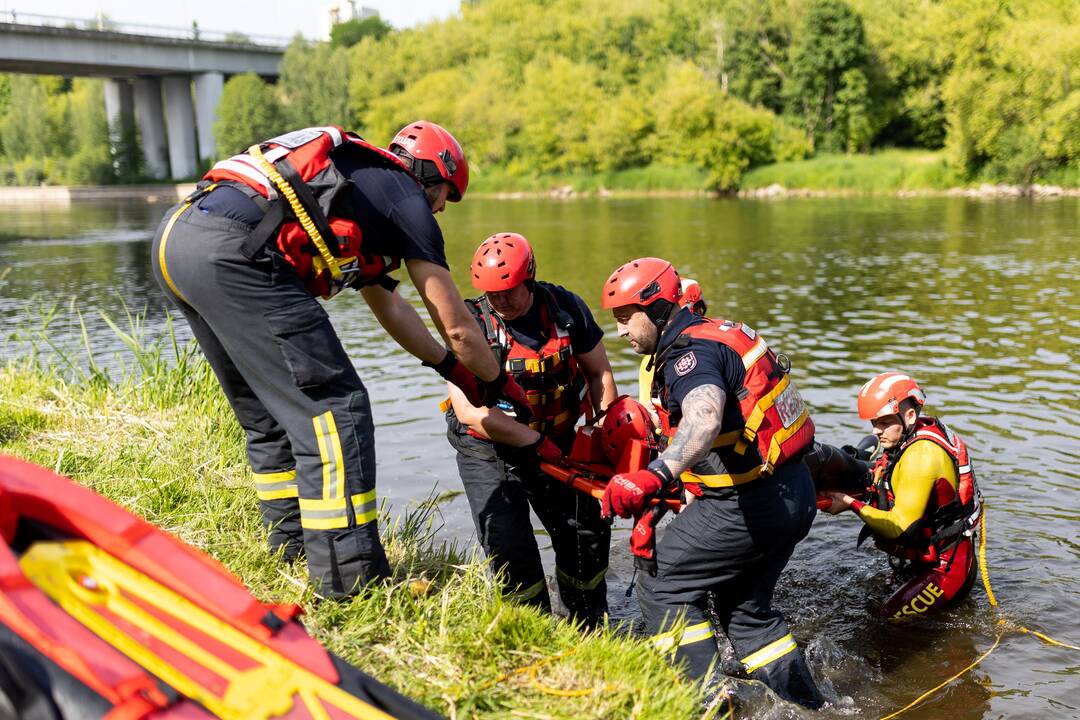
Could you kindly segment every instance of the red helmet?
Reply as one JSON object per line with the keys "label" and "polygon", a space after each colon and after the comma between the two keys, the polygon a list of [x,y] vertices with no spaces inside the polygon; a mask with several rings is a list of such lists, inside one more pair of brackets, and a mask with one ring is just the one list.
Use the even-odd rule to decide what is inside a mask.
{"label": "red helmet", "polygon": [[535,279],[535,258],[526,237],[516,233],[497,233],[484,240],[474,254],[472,262],[472,283],[474,287],[486,292],[512,289],[527,280]]}
{"label": "red helmet", "polygon": [[452,134],[439,125],[422,120],[409,124],[400,130],[387,148],[403,159],[425,186],[430,186],[444,181],[449,182],[452,188],[449,199],[455,202],[462,200],[469,182],[469,167],[463,150]]}
{"label": "red helmet", "polygon": [[860,417],[865,420],[873,420],[880,417],[899,414],[901,402],[910,397],[918,407],[922,407],[926,398],[924,393],[913,378],[906,374],[898,372],[886,372],[876,376],[863,385],[858,395],[858,409]]}
{"label": "red helmet", "polygon": [[618,465],[631,440],[642,440],[651,445],[654,437],[653,424],[646,409],[642,404],[626,395],[618,398],[608,407],[601,426],[601,437],[604,454],[612,465]]}
{"label": "red helmet", "polygon": [[659,258],[647,257],[630,261],[614,271],[605,284],[602,292],[601,305],[604,309],[612,309],[631,304],[647,306],[659,300],[665,300],[673,304],[678,301],[680,294],[680,280],[677,270],[667,261]]}
{"label": "red helmet", "polygon": [[696,314],[704,316],[707,311],[707,305],[703,297],[703,293],[701,288],[697,281],[687,278],[683,278],[680,284],[680,295],[678,303],[680,307],[689,309]]}

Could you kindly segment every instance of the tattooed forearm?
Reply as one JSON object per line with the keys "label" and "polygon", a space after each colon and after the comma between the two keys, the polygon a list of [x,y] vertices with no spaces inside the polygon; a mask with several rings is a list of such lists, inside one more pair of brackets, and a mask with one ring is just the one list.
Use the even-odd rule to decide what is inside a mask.
{"label": "tattooed forearm", "polygon": [[659,456],[676,477],[706,456],[720,430],[725,402],[724,392],[716,385],[706,384],[693,389],[687,394],[682,403],[682,417],[676,434],[665,451]]}

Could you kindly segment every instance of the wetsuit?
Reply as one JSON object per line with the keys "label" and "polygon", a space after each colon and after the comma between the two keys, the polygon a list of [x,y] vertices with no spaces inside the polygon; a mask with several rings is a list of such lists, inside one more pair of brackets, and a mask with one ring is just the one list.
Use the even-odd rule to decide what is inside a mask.
{"label": "wetsuit", "polygon": [[[718,664],[718,650],[709,614],[709,602],[749,676],[764,682],[782,697],[817,708],[822,702],[803,655],[780,612],[771,606],[775,586],[797,543],[806,536],[816,512],[814,484],[799,457],[783,462],[771,472],[743,482],[763,462],[753,444],[741,454],[714,449],[682,477],[694,477],[700,497],[680,511],[656,544],[657,575],[639,575],[639,601],[647,630],[656,636],[657,649],[672,653],[693,677],[704,677],[712,664]],[[705,384],[717,386],[726,396],[721,436],[744,423],[740,405],[746,374],[743,358],[730,347],[714,340],[682,334],[690,327],[705,320],[683,309],[668,322],[659,340],[653,392],[661,414],[669,413],[671,425],[678,425],[683,400],[690,391]],[[710,487],[708,478],[729,478],[730,487]],[[685,629],[680,632],[671,626],[685,617]]]}
{"label": "wetsuit", "polygon": [[[876,610],[879,615],[893,621],[902,621],[938,611],[965,597],[974,583],[977,572],[974,539],[980,511],[973,471],[962,441],[942,424],[932,418],[920,418],[913,432],[898,449],[894,450],[895,462],[889,462],[889,452],[876,464],[868,504],[857,500],[851,507],[865,523],[864,534],[873,537],[877,545],[897,560],[894,565],[902,585]],[[959,461],[945,448],[962,449],[963,460]]]}
{"label": "wetsuit", "polygon": [[[211,192],[167,211],[154,240],[152,255],[155,276],[167,296],[182,311],[245,432],[248,456],[272,550],[281,549],[288,560],[306,551],[312,581],[323,596],[340,597],[353,593],[358,585],[390,573],[376,525],[374,429],[368,395],[323,308],[269,236],[264,242],[256,232],[268,206],[285,200],[257,203],[240,183],[220,182]],[[447,267],[442,234],[420,185],[409,173],[365,152],[344,144],[329,155],[333,165],[347,182],[334,198],[333,214],[359,223],[365,252],[402,260],[419,259]]]}
{"label": "wetsuit", "polygon": [[[554,552],[559,596],[573,617],[593,627],[607,612],[606,577],[611,528],[600,518],[599,503],[540,472],[534,451],[498,444],[480,436],[461,423],[451,407],[446,414],[449,441],[457,451],[457,463],[480,543],[502,578],[509,596],[550,610],[550,600],[540,555],[529,514],[530,505],[549,534]],[[547,344],[561,325],[568,338],[571,355],[580,355],[595,349],[603,333],[580,297],[558,286],[537,281],[531,309],[521,317],[510,321],[485,316],[482,297],[468,302],[486,334],[491,330],[487,320],[493,319],[505,328],[509,343],[492,349],[529,395],[539,381],[506,358],[515,354],[513,345],[523,345],[536,351]],[[566,452],[572,443],[574,422],[583,414],[575,407],[571,417],[559,420],[560,434],[549,437]],[[573,369],[565,379],[575,398],[588,384],[580,369]],[[534,425],[555,419],[536,415]],[[564,415],[555,404],[548,413]]]}

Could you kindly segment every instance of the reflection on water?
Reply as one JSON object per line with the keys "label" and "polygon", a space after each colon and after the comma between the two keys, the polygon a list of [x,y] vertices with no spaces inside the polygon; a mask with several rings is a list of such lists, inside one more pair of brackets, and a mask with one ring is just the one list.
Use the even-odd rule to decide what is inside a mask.
{"label": "reflection on water", "polygon": [[[1070,199],[1034,203],[932,199],[791,200],[778,202],[688,200],[468,201],[441,216],[456,279],[467,287],[466,263],[477,243],[494,231],[523,231],[537,249],[539,274],[579,292],[596,309],[600,284],[618,263],[639,255],[663,255],[703,285],[713,315],[746,321],[793,359],[795,378],[814,412],[820,439],[841,444],[865,433],[854,412],[854,394],[863,381],[882,369],[905,369],[924,383],[932,410],[968,439],[988,504],[990,573],[1005,612],[1018,621],[1074,643],[1080,641],[1080,501],[1076,418],[1080,410],[1073,369],[1080,347],[1080,265],[1077,254],[1080,202]],[[997,629],[982,589],[945,618],[913,627],[884,627],[867,614],[868,602],[884,595],[884,556],[854,545],[859,523],[846,516],[819,518],[809,539],[798,548],[777,596],[819,675],[835,695],[854,697],[831,713],[870,718],[896,709],[964,667],[991,645]],[[122,349],[97,314],[148,308],[152,332],[161,334],[165,308],[148,270],[149,239],[165,207],[131,203],[51,210],[6,207],[0,245],[0,287],[0,334],[8,357],[26,349],[8,337],[29,308],[57,301],[81,309],[102,360]],[[379,329],[358,296],[350,295],[327,306],[371,393],[378,427],[380,494],[396,506],[427,496],[434,484],[443,490],[461,487],[436,406],[445,391],[439,379],[403,353]],[[1011,716],[1080,717],[1080,662],[1073,651],[1043,646],[1030,637],[1010,635],[982,666],[905,717],[969,718]],[[609,315],[598,315],[621,388],[632,392],[638,359],[615,337]],[[613,609],[624,615],[634,611],[622,596],[629,579],[625,526],[616,531],[611,580]],[[463,498],[443,506],[448,536],[470,537],[472,530]],[[77,345],[78,322],[61,313],[53,329]]]}

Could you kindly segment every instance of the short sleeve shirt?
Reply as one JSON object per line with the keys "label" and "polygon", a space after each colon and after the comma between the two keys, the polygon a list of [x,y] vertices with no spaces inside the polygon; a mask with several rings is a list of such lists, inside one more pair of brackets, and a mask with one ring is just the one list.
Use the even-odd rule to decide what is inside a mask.
{"label": "short sleeve shirt", "polygon": [[686,309],[681,309],[667,325],[658,344],[658,355],[669,349],[663,363],[663,380],[666,391],[666,405],[676,425],[681,419],[681,406],[687,394],[695,388],[708,384],[717,386],[726,394],[723,428],[741,425],[743,420],[736,393],[743,387],[745,380],[745,369],[740,355],[727,345],[711,340],[680,335],[688,327],[701,323],[703,319]]}

